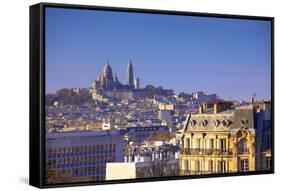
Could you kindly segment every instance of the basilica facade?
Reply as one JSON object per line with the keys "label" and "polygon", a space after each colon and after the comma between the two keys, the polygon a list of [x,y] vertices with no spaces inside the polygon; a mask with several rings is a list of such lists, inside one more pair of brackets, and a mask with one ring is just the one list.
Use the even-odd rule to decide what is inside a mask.
{"label": "basilica facade", "polygon": [[133,67],[131,59],[127,67],[127,82],[126,84],[122,84],[118,79],[117,74],[113,75],[112,69],[109,63],[108,59],[105,66],[104,66],[102,74],[99,75],[97,79],[92,82],[92,98],[95,100],[103,100],[108,98],[119,99],[136,99],[137,97],[144,96],[145,92],[140,89],[140,85],[139,84],[140,82],[139,78],[134,79],[134,72]]}

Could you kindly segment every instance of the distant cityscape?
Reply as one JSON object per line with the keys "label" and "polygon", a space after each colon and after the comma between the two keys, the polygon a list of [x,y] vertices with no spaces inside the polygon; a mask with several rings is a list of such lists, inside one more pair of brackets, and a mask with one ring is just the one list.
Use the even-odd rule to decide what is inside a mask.
{"label": "distant cityscape", "polygon": [[129,60],[127,67],[126,83],[122,84],[114,72],[108,59],[101,74],[95,77],[90,88],[82,88],[76,87],[59,89],[54,93],[46,94],[46,184],[113,180],[172,176],[179,176],[230,173],[271,170],[271,100],[256,100],[254,95],[248,100],[226,100],[221,98],[214,92],[186,92],[176,93],[171,89],[166,89],[153,84],[142,87],[142,79],[134,75],[133,60]]}

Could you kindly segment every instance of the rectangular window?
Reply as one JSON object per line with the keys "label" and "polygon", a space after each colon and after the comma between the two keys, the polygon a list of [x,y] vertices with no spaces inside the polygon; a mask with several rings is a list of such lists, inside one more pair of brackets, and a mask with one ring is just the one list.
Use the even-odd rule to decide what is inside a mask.
{"label": "rectangular window", "polygon": [[209,141],[209,147],[210,149],[214,149],[215,147],[215,142],[214,138],[211,138]]}
{"label": "rectangular window", "polygon": [[201,140],[202,139],[198,138],[196,140],[196,146],[199,150],[201,146]]}
{"label": "rectangular window", "polygon": [[266,157],[266,166],[267,170],[270,170],[271,168],[271,157]]}
{"label": "rectangular window", "polygon": [[223,152],[227,151],[226,150],[226,139],[224,138],[225,139],[220,139],[220,150]]}
{"label": "rectangular window", "polygon": [[49,149],[51,150],[51,154],[55,154],[55,149]]}
{"label": "rectangular window", "polygon": [[80,146],[79,149],[79,153],[82,153],[83,151],[83,146]]}
{"label": "rectangular window", "polygon": [[84,146],[83,151],[83,153],[87,153],[87,146]]}
{"label": "rectangular window", "polygon": [[47,150],[48,155],[50,155],[52,152],[52,150],[50,149]]}
{"label": "rectangular window", "polygon": [[211,159],[211,161],[209,161],[209,171],[210,173],[214,173],[214,163]]}
{"label": "rectangular window", "polygon": [[225,173],[226,171],[226,161],[222,161],[222,173]]}
{"label": "rectangular window", "polygon": [[204,149],[206,148],[206,141],[203,139],[202,138],[201,147],[199,148]]}
{"label": "rectangular window", "polygon": [[200,162],[201,161],[197,160],[195,162],[195,169],[196,173],[200,173]]}
{"label": "rectangular window", "polygon": [[218,165],[217,168],[219,169],[217,169],[220,174],[222,171],[222,166],[221,161],[218,161]]}
{"label": "rectangular window", "polygon": [[219,161],[218,164],[218,172],[221,173],[225,173],[226,171],[226,161]]}
{"label": "rectangular window", "polygon": [[266,150],[271,149],[271,138],[270,134],[267,134],[266,137],[266,149],[265,147]]}
{"label": "rectangular window", "polygon": [[247,160],[241,160],[240,163],[240,171],[243,172],[249,171],[249,161]]}
{"label": "rectangular window", "polygon": [[190,138],[186,138],[188,139],[185,139],[185,147],[186,149],[190,149]]}

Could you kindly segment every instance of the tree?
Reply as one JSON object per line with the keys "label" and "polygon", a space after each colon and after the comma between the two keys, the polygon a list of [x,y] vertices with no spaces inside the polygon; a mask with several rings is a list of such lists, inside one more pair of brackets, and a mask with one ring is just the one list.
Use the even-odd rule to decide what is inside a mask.
{"label": "tree", "polygon": [[47,94],[46,97],[46,104],[49,105],[53,105],[55,101],[57,101],[61,104],[66,105],[89,105],[93,104],[89,89],[85,88],[80,89],[78,93],[72,89],[64,88],[63,89],[59,89],[55,94]]}
{"label": "tree", "polygon": [[59,170],[52,167],[52,162],[48,162],[47,166],[46,164],[45,180],[47,184],[52,184],[65,183],[84,182],[92,181],[94,180],[93,177],[88,176],[84,176],[80,177],[74,176],[73,172],[72,171],[68,172],[67,171],[63,169],[64,170]]}
{"label": "tree", "polygon": [[46,182],[48,183],[52,183],[53,181],[53,177],[55,176],[56,172],[54,168],[52,167],[52,163],[53,162],[49,161],[46,166],[45,177]]}

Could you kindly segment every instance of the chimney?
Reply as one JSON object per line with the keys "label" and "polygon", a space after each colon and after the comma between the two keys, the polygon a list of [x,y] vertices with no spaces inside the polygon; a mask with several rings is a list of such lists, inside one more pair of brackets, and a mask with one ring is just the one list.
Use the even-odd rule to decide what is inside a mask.
{"label": "chimney", "polygon": [[202,104],[199,104],[199,114],[202,114],[203,112],[203,108]]}
{"label": "chimney", "polygon": [[205,103],[200,103],[199,106],[199,114],[202,114],[203,113],[208,109],[213,107],[213,103],[207,102],[203,102]]}
{"label": "chimney", "polygon": [[233,104],[233,103],[228,101],[218,100],[219,101],[215,101],[214,104],[214,114],[224,111],[228,109],[230,109]]}

